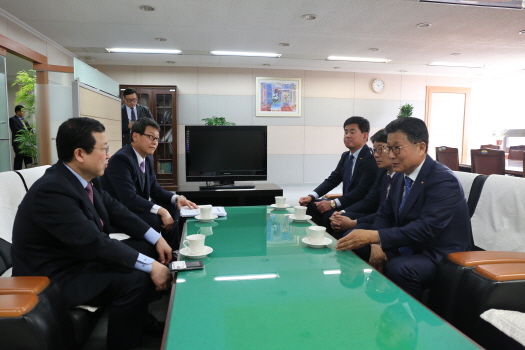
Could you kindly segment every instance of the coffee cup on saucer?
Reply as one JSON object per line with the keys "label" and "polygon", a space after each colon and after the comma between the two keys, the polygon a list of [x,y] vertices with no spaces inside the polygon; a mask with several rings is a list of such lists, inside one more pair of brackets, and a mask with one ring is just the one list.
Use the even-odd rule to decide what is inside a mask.
{"label": "coffee cup on saucer", "polygon": [[205,248],[204,244],[206,236],[203,234],[194,234],[186,237],[186,238],[183,242],[184,247],[187,247],[192,255],[197,255],[204,254],[204,250]]}
{"label": "coffee cup on saucer", "polygon": [[310,226],[308,229],[308,238],[311,244],[320,245],[324,243],[324,238],[326,230],[326,228],[325,227],[317,226]]}
{"label": "coffee cup on saucer", "polygon": [[212,217],[211,213],[212,211],[213,206],[211,205],[199,205],[200,212],[200,216],[202,220],[210,220]]}
{"label": "coffee cup on saucer", "polygon": [[296,220],[306,220],[306,215],[307,207],[305,206],[294,206],[294,215]]}
{"label": "coffee cup on saucer", "polygon": [[284,207],[286,204],[286,197],[280,196],[276,196],[275,199],[275,203],[276,207]]}

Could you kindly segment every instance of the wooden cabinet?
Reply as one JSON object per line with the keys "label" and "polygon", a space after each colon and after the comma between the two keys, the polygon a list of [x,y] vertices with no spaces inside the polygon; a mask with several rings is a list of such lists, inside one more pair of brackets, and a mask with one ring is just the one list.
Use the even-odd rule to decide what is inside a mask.
{"label": "wooden cabinet", "polygon": [[139,99],[138,104],[146,106],[150,109],[155,120],[160,125],[160,138],[157,150],[154,155],[155,172],[159,183],[167,190],[172,191],[176,191],[178,187],[177,176],[177,127],[176,104],[176,98],[177,86],[137,86],[121,85],[120,89],[132,88],[136,90]]}

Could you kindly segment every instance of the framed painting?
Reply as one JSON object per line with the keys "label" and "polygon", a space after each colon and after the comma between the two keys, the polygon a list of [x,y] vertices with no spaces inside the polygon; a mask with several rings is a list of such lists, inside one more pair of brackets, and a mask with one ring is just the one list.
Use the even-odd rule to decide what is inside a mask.
{"label": "framed painting", "polygon": [[285,78],[263,77],[256,77],[256,116],[273,117],[301,117],[301,78]]}

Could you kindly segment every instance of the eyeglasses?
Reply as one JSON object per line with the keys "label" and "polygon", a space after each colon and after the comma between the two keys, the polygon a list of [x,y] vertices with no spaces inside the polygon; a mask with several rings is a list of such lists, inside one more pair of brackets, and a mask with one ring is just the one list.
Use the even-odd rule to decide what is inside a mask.
{"label": "eyeglasses", "polygon": [[97,149],[104,150],[107,156],[108,153],[109,155],[109,149],[110,149],[109,145],[107,146],[102,148],[92,147],[92,149]]}
{"label": "eyeglasses", "polygon": [[381,146],[377,148],[373,148],[372,150],[372,154],[378,153],[376,154],[380,155],[386,150],[384,149],[388,147],[385,145],[386,146]]}
{"label": "eyeglasses", "polygon": [[140,133],[138,134],[145,136],[146,136],[152,141],[159,141],[160,139],[160,138],[153,135],[146,134]]}
{"label": "eyeglasses", "polygon": [[130,99],[126,98],[124,99],[128,102],[138,102],[138,98]]}
{"label": "eyeglasses", "polygon": [[395,155],[399,155],[401,151],[401,149],[406,147],[420,143],[421,142],[418,142],[403,146],[385,146],[387,149],[389,154],[391,152],[395,154]]}

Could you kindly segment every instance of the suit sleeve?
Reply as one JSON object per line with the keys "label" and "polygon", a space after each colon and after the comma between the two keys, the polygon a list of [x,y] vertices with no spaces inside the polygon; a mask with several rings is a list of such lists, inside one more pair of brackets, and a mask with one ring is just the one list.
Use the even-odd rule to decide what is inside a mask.
{"label": "suit sleeve", "polygon": [[464,200],[461,196],[462,191],[457,180],[453,175],[442,172],[438,174],[439,178],[434,177],[434,182],[427,179],[427,183],[421,195],[423,199],[415,203],[416,210],[411,214],[415,218],[404,226],[398,227],[394,227],[388,224],[388,216],[394,217],[393,208],[390,200],[384,201],[389,203],[384,210],[380,210],[374,224],[374,228],[378,229],[383,249],[386,249],[420,243],[428,242],[450,225],[451,220],[454,220],[456,212],[461,211]]}
{"label": "suit sleeve", "polygon": [[314,190],[319,196],[323,196],[331,190],[338,186],[343,180],[343,170],[346,160],[348,156],[349,152],[344,152],[342,155],[340,160],[335,170],[331,173],[329,177],[324,180],[322,184],[321,184]]}
{"label": "suit sleeve", "polygon": [[137,181],[135,169],[131,161],[123,154],[114,154],[111,158],[104,174],[105,179],[113,189],[112,193],[116,194],[116,199],[130,210],[134,212],[149,212],[154,204],[150,201],[145,199],[139,195],[137,193],[135,182]]}
{"label": "suit sleeve", "polygon": [[[375,160],[371,154],[367,154],[363,159],[363,161],[361,164],[360,175],[358,179],[358,184],[350,191],[345,195],[339,198],[340,203],[342,208],[348,207],[354,203],[364,198],[370,190],[374,183],[375,182],[378,169],[377,164]],[[354,168],[354,173],[356,170]]]}
{"label": "suit sleeve", "polygon": [[141,105],[142,115],[141,117],[146,117],[152,119],[154,119],[150,110],[148,107],[144,106]]}

